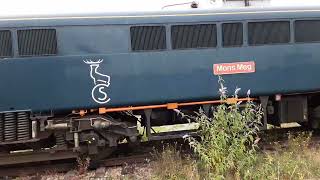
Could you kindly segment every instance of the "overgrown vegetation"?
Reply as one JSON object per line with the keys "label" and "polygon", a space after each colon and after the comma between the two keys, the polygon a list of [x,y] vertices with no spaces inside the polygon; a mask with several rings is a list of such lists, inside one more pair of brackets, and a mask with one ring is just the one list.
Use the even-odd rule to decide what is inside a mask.
{"label": "overgrown vegetation", "polygon": [[[242,177],[246,179],[250,177],[254,170],[253,166],[256,161],[257,156],[256,155],[257,133],[261,124],[262,112],[261,107],[255,104],[249,99],[250,91],[247,93],[249,101],[243,103],[241,102],[230,104],[226,101],[228,97],[227,89],[224,85],[222,79],[219,79],[220,88],[219,90],[222,103],[214,109],[212,113],[208,116],[201,110],[197,115],[196,120],[199,124],[199,128],[198,132],[200,136],[200,141],[192,137],[185,138],[188,140],[191,147],[198,156],[200,161],[200,165],[205,173],[203,178],[216,179],[234,178],[238,179]],[[240,90],[238,87],[234,93],[233,98],[237,98]]]}
{"label": "overgrown vegetation", "polygon": [[248,166],[243,168],[246,172],[246,176],[237,174],[231,167],[224,177],[221,177],[210,169],[203,167],[203,162],[196,158],[193,159],[189,157],[184,158],[183,155],[172,147],[167,148],[162,152],[157,155],[158,159],[152,163],[152,170],[154,179],[172,179],[176,180],[181,179],[181,180],[186,179],[230,179],[259,180],[263,179],[270,180],[292,180],[315,179],[320,179],[320,148],[310,142],[311,137],[311,133],[300,133],[302,134],[295,135],[289,134],[287,143],[285,147],[280,146],[277,142],[272,145],[276,148],[271,151],[258,151],[254,154],[250,154],[251,156],[255,156],[253,161],[249,163],[253,166]]}
{"label": "overgrown vegetation", "polygon": [[252,179],[286,179],[290,180],[299,179],[299,180],[306,179],[320,179],[320,150],[318,146],[312,145],[310,141],[312,133],[300,133],[302,134],[295,135],[289,134],[288,139],[288,143],[286,147],[282,148],[276,143],[273,145],[276,147],[275,151],[267,152],[263,152],[258,155],[258,159],[256,163],[256,171],[251,175]]}
{"label": "overgrown vegetation", "polygon": [[[199,131],[200,139],[196,139],[192,137],[185,137],[196,156],[195,160],[181,158],[179,151],[175,151],[171,148],[164,150],[162,154],[158,155],[158,161],[153,162],[157,164],[155,174],[158,179],[190,179],[189,177],[194,177],[192,179],[287,179],[320,179],[320,149],[314,146],[310,146],[311,133],[304,133],[296,135],[289,134],[286,148],[282,148],[278,143],[273,144],[275,151],[258,151],[257,145],[259,138],[257,135],[262,116],[262,110],[260,106],[255,104],[251,101],[233,104],[226,104],[227,94],[227,89],[223,84],[223,80],[219,79],[220,91],[222,103],[214,109],[208,117],[201,109],[198,114],[194,117],[199,124]],[[233,97],[237,98],[240,89],[236,89]],[[247,93],[248,97],[251,93]]]}

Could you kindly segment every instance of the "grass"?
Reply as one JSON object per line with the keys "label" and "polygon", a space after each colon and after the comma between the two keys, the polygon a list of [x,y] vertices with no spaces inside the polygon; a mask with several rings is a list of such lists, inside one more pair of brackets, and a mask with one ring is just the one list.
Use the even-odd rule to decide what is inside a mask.
{"label": "grass", "polygon": [[[311,144],[310,140],[312,136],[308,133],[302,133],[295,136],[289,135],[286,148],[280,147],[279,143],[273,143],[277,150],[273,151],[261,151],[257,153],[257,160],[254,166],[251,167],[255,170],[246,178],[242,177],[227,176],[223,179],[247,179],[258,180],[262,179],[271,180],[292,180],[315,179],[320,179],[320,147]],[[180,151],[173,147],[166,147],[162,152],[156,153],[157,161],[152,162],[153,178],[158,180],[162,179],[175,180],[189,179],[195,180],[206,179],[208,173],[202,168],[201,163],[197,158],[182,154]],[[233,173],[229,171],[229,175]]]}
{"label": "grass", "polygon": [[[274,143],[275,150],[269,151],[257,151],[257,160],[249,177],[246,178],[239,176],[235,178],[232,174],[234,172],[229,172],[225,179],[229,180],[240,179],[258,180],[262,179],[271,180],[291,180],[314,179],[320,179],[320,147],[315,145],[310,142],[311,136],[309,133],[302,133],[298,135],[289,135],[285,148],[283,148],[283,144]],[[128,167],[134,169],[128,174],[123,174],[123,169],[127,169],[127,167],[122,167],[108,168],[107,170],[105,179],[127,179],[166,180],[200,180],[207,179],[208,172],[202,165],[201,161],[196,157],[187,153],[181,152],[181,148],[177,145],[173,146],[166,146],[160,151],[154,152],[155,160],[143,165],[128,165]],[[86,170],[87,159],[82,159],[76,172],[75,173],[74,179],[91,179],[94,175],[94,173]],[[65,175],[52,172],[40,175],[36,175],[32,177],[18,178],[16,179],[31,179],[35,177],[39,179],[63,179]]]}
{"label": "grass", "polygon": [[177,148],[170,146],[166,146],[161,153],[157,152],[155,154],[157,160],[150,163],[153,170],[153,172],[152,179],[157,180],[191,180],[200,179],[200,177],[198,171],[197,164],[196,160],[187,155],[182,155],[178,149],[177,151]]}
{"label": "grass", "polygon": [[289,135],[288,139],[288,144],[286,148],[281,148],[276,144],[273,145],[277,147],[275,151],[267,152],[262,152],[259,154],[255,173],[253,176],[256,179],[286,179],[291,180],[295,179],[299,180],[306,179],[320,179],[320,148],[310,144],[311,134],[306,133],[302,133],[296,136]]}

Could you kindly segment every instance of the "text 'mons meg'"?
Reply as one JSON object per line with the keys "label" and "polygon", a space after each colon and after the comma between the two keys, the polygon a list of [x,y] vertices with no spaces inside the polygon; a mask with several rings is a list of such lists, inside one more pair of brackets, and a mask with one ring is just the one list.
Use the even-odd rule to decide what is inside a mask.
{"label": "text 'mons meg'", "polygon": [[248,62],[243,62],[225,63],[215,64],[213,65],[213,69],[214,75],[221,75],[232,74],[249,73],[254,73],[255,71],[255,62],[253,61],[246,61]]}

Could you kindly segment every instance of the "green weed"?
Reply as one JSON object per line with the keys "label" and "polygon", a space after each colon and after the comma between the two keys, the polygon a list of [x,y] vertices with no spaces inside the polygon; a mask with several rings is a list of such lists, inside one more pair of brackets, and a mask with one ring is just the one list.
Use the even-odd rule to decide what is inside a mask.
{"label": "green weed", "polygon": [[[253,166],[257,157],[256,152],[257,134],[262,116],[262,111],[261,107],[256,105],[251,101],[246,101],[243,106],[240,106],[241,102],[234,104],[223,103],[215,108],[212,114],[212,117],[208,116],[201,110],[197,115],[196,120],[199,124],[198,132],[201,139],[200,141],[192,137],[187,137],[190,146],[199,157],[201,166],[205,173],[205,178],[214,179],[223,179],[227,178],[238,179],[241,177],[246,178],[252,174],[254,170]],[[224,101],[227,99],[227,89],[224,87],[222,78],[219,80],[220,86],[221,100]],[[240,89],[236,89],[233,97],[237,98]]]}

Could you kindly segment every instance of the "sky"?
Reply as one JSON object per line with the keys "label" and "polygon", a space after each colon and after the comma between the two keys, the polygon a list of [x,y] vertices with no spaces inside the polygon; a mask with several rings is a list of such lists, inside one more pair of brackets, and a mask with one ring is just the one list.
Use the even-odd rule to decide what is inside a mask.
{"label": "sky", "polygon": [[[173,4],[180,3],[192,2],[193,0],[0,0],[1,4],[0,9],[0,16],[10,16],[33,15],[38,15],[43,14],[47,15],[56,14],[99,13],[104,12],[117,12],[140,11],[154,11],[190,9],[190,5],[173,6],[168,8],[162,9],[164,6]],[[284,6],[291,5],[291,6],[308,5],[314,6],[315,5],[320,5],[320,0],[271,0],[271,4],[280,6]],[[199,9],[208,9],[218,7],[221,0],[215,0],[216,2],[212,3],[213,0],[195,0],[195,1],[199,3]]]}
{"label": "sky", "polygon": [[[161,11],[162,7],[168,5],[178,3],[192,2],[192,0],[0,0],[5,2],[1,2],[0,11],[0,15],[9,16],[13,15],[26,14],[53,14],[65,12],[70,14],[75,13],[105,12],[142,11]],[[175,8],[185,9],[190,7],[187,4],[182,6],[176,6]],[[210,3],[210,0],[199,0],[202,5]]]}

